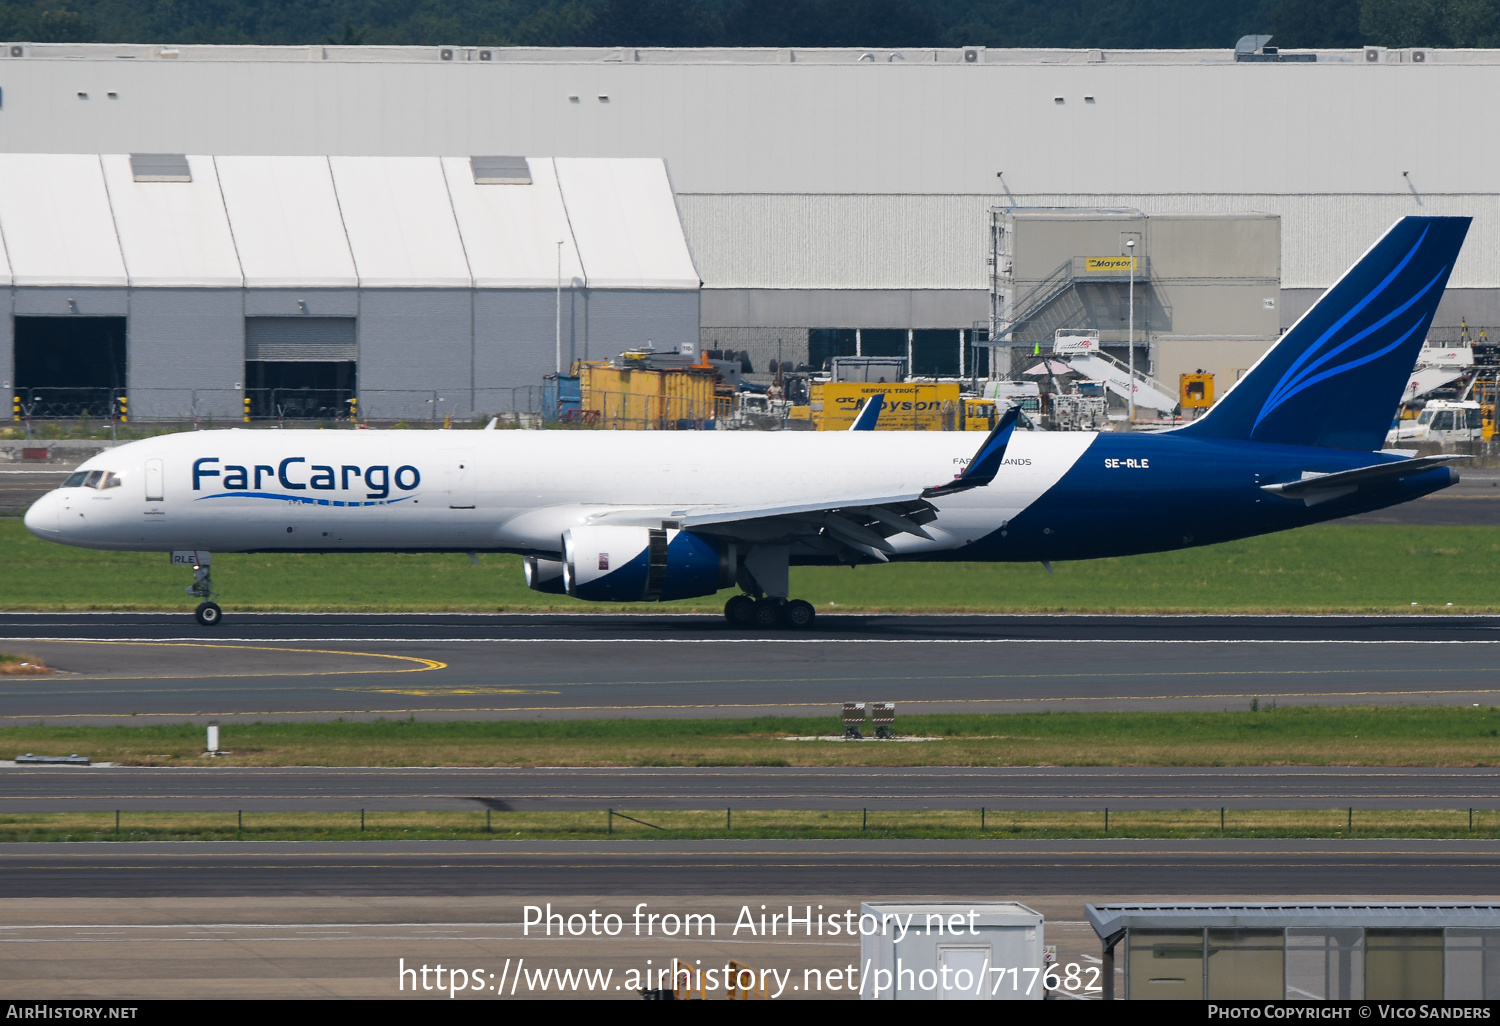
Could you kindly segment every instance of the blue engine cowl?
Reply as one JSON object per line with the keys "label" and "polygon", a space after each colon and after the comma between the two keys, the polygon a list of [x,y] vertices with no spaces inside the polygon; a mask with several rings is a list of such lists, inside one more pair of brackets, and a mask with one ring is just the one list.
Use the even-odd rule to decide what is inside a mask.
{"label": "blue engine cowl", "polygon": [[602,526],[573,528],[563,534],[563,580],[567,595],[590,601],[650,601],[682,599],[711,595],[734,582],[738,559],[734,543],[679,530]]}

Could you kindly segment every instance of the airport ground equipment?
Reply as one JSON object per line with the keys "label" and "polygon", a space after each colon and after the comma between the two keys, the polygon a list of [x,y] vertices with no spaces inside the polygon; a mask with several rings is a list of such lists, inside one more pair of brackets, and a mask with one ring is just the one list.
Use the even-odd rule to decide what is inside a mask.
{"label": "airport ground equipment", "polygon": [[876,738],[887,739],[894,737],[895,711],[895,704],[891,702],[874,702],[872,708],[872,719]]}
{"label": "airport ground equipment", "polygon": [[1215,400],[1214,375],[1200,370],[1194,373],[1179,374],[1179,404],[1182,410],[1204,410],[1212,407]]}
{"label": "airport ground equipment", "polygon": [[851,739],[862,739],[866,718],[866,704],[862,702],[844,702],[842,708],[843,737]]}
{"label": "airport ground equipment", "polygon": [[1103,381],[1110,392],[1129,402],[1134,381],[1134,402],[1136,406],[1170,414],[1178,402],[1177,397],[1164,385],[1140,370],[1132,372],[1124,363],[1102,352],[1071,358],[1067,363],[1073,370],[1087,378]]}
{"label": "airport ground equipment", "polygon": [[1470,446],[1482,440],[1485,422],[1482,404],[1474,400],[1431,400],[1414,419],[1397,419],[1385,439],[1388,446],[1431,444]]}
{"label": "airport ground equipment", "polygon": [[391,551],[506,552],[529,557],[528,580],[591,601],[640,601],[703,597],[736,583],[747,601],[725,606],[732,619],[749,609],[754,626],[810,626],[814,607],[790,595],[790,566],[878,564],[893,561],[1056,562],[1171,550],[1259,535],[1389,507],[1452,485],[1457,475],[1439,459],[1381,450],[1412,366],[1469,227],[1468,217],[1406,217],[1397,222],[1204,416],[1167,432],[1014,432],[1021,411],[1011,406],[977,446],[967,432],[445,431],[196,431],[151,437],[102,452],[27,509],[25,525],[43,539],[89,548],[132,551],[305,552]]}
{"label": "airport ground equipment", "polygon": [[1493,1000],[1500,998],[1500,980],[1494,972],[1495,949],[1500,943],[1500,906],[1465,902],[1321,904],[1181,904],[1085,905],[1086,917],[1103,944],[1102,998],[1116,998],[1116,966],[1122,967],[1125,999],[1342,1001]]}
{"label": "airport ground equipment", "polygon": [[708,426],[719,414],[717,387],[720,373],[707,359],[697,360],[692,354],[662,353],[646,349],[630,350],[609,361],[578,361],[572,368],[579,381],[579,414],[588,425],[613,429],[650,430]]}
{"label": "airport ground equipment", "polygon": [[965,410],[960,401],[960,384],[954,382],[842,383],[844,382],[813,382],[811,386],[810,416],[816,429],[822,431],[847,430],[866,403],[877,394],[885,397],[877,429],[885,431],[929,431],[958,430]]}
{"label": "airport ground equipment", "polygon": [[1048,969],[1043,953],[1045,923],[1042,914],[1016,902],[861,902],[860,914],[864,923],[884,924],[884,928],[862,933],[860,963],[871,968],[862,978],[861,1000],[1041,1000],[1046,996]]}

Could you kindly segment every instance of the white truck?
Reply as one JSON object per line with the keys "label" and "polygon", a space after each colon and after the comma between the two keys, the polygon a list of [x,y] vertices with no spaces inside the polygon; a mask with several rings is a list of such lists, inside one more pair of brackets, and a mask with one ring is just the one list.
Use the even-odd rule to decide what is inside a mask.
{"label": "white truck", "polygon": [[1480,403],[1469,400],[1433,400],[1428,402],[1415,419],[1395,421],[1385,441],[1387,446],[1398,447],[1405,443],[1469,444],[1479,442],[1482,437],[1482,416]]}

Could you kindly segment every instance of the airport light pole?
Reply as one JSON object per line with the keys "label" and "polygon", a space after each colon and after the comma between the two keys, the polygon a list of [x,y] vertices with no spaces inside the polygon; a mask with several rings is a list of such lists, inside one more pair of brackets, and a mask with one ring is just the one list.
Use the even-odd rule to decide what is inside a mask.
{"label": "airport light pole", "polygon": [[1134,396],[1136,388],[1134,373],[1134,294],[1135,260],[1134,255],[1135,239],[1129,239],[1126,244],[1129,257],[1128,320],[1128,363],[1129,373],[1128,424],[1133,425],[1135,410]]}
{"label": "airport light pole", "polygon": [[556,299],[556,347],[555,368],[556,374],[561,375],[561,296],[562,274],[562,261],[564,240],[559,240],[557,244],[558,249]]}

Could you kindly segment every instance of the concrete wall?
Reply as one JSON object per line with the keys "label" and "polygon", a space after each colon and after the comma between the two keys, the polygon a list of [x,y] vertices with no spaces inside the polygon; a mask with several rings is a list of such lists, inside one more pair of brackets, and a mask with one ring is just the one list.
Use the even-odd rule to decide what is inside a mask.
{"label": "concrete wall", "polygon": [[1205,338],[1274,338],[1280,330],[1280,232],[1276,217],[1253,214],[1233,216],[1174,214],[1147,217],[1127,212],[1072,210],[1024,210],[1001,215],[1008,237],[1009,257],[1002,257],[1002,270],[1010,269],[1012,309],[1019,309],[1062,268],[1063,279],[1074,275],[1076,288],[1058,299],[1055,309],[1022,326],[1015,338],[1028,342],[1044,341],[1057,326],[1099,329],[1104,342],[1123,342],[1129,335],[1130,280],[1116,272],[1091,274],[1078,258],[1125,255],[1132,239],[1139,262],[1135,285],[1135,333],[1138,340],[1158,335]]}
{"label": "concrete wall", "polygon": [[1275,339],[1243,340],[1171,338],[1154,340],[1151,353],[1153,375],[1172,392],[1176,393],[1180,374],[1203,370],[1215,374],[1215,395],[1220,396],[1275,343]]}

